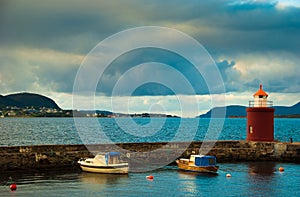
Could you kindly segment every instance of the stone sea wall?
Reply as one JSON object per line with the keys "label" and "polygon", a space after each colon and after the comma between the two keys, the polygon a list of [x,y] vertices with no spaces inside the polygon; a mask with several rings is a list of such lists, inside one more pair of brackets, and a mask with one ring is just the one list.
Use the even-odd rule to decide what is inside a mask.
{"label": "stone sea wall", "polygon": [[[162,142],[160,143],[125,143],[115,144],[79,145],[48,145],[26,146],[0,147],[0,167],[1,171],[6,170],[15,170],[19,169],[28,170],[36,170],[56,168],[78,168],[77,162],[80,158],[89,157],[93,157],[96,152],[117,151],[122,150],[123,156],[126,159],[130,158],[128,162],[138,160],[144,163],[155,163],[173,161],[177,158],[176,154],[180,157],[189,157],[190,154],[198,154],[201,146],[203,142],[194,142],[190,143],[178,142],[166,143]],[[217,157],[218,162],[230,162],[253,161],[272,161],[300,163],[300,143],[298,142],[291,143],[283,142],[262,142],[240,141],[218,141],[214,144],[212,149],[209,149],[210,143],[205,143],[205,146],[201,148],[201,153],[206,153]]]}

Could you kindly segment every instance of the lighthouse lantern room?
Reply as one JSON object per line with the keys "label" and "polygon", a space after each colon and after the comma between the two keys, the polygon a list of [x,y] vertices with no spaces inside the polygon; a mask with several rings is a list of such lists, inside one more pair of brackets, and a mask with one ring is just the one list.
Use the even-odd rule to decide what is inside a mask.
{"label": "lighthouse lantern room", "polygon": [[267,100],[268,94],[262,90],[262,86],[260,83],[260,89],[253,95],[254,97],[254,107],[267,107]]}
{"label": "lighthouse lantern room", "polygon": [[267,101],[268,94],[262,89],[262,85],[260,85],[260,89],[253,95],[254,97],[254,101],[249,101],[249,107],[246,109],[247,113],[247,139],[245,140],[252,141],[274,141],[274,113],[275,109],[271,107],[274,105],[273,104],[272,101]]}

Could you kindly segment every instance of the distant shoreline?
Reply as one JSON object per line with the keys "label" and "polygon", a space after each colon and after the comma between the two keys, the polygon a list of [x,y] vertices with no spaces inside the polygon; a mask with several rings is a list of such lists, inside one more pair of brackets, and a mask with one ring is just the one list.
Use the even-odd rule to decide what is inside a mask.
{"label": "distant shoreline", "polygon": [[[152,117],[157,118],[182,118],[176,115],[142,112],[129,114],[113,112],[105,110],[81,110],[61,109],[55,102],[55,101],[45,96],[37,94],[24,92],[4,96],[0,95],[0,117],[20,117],[24,118],[39,117],[88,117],[111,118],[124,118],[128,117],[137,118],[148,118]],[[222,115],[226,110],[226,118],[246,118],[246,106],[234,105],[231,105],[223,107],[216,107],[210,110],[206,114],[202,114],[194,117],[195,118],[199,117],[202,118],[210,118],[213,110],[215,115],[217,115],[219,111]],[[275,118],[300,118],[300,101],[294,105],[289,107],[281,106],[273,106],[275,109]]]}
{"label": "distant shoreline", "polygon": [[[7,116],[3,117],[0,117],[0,119],[3,118],[141,118],[145,119],[150,118],[183,118],[185,117],[171,116],[165,116],[161,117],[157,116],[144,117],[136,116],[123,116],[117,117],[99,116]],[[274,118],[278,118],[278,119],[282,118],[295,119],[300,118],[300,115],[281,116],[280,116],[274,116]],[[246,119],[248,117],[244,116],[231,116],[229,117],[225,117],[223,118],[230,119],[235,119],[242,118]],[[206,117],[202,117],[199,119],[211,119],[207,117]],[[195,118],[200,118],[198,117],[192,117]]]}
{"label": "distant shoreline", "polygon": [[[275,115],[274,118],[300,118],[300,114],[294,114],[292,115]],[[230,116],[227,118],[247,118],[247,116]]]}

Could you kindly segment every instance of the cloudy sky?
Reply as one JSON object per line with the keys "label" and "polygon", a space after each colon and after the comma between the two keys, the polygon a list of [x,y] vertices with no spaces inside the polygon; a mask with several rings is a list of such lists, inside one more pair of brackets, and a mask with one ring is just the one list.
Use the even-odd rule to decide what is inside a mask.
{"label": "cloudy sky", "polygon": [[[226,105],[237,104],[246,105],[261,83],[276,105],[293,105],[299,101],[300,91],[300,77],[299,73],[300,51],[300,1],[286,0],[273,1],[269,0],[218,0],[200,1],[196,0],[184,1],[179,0],[161,1],[122,0],[118,1],[96,1],[62,0],[58,1],[18,0],[0,0],[0,94],[5,95],[18,92],[31,92],[45,95],[55,100],[62,109],[69,109],[73,108],[72,100],[74,81],[79,70],[90,51],[99,43],[105,39],[119,32],[132,28],[146,26],[156,26],[172,28],[190,36],[202,44],[215,63],[224,84]],[[198,73],[188,61],[180,56],[169,51],[149,48],[132,51],[122,55],[116,59],[107,68],[100,78],[95,91],[95,108],[100,109],[113,110],[117,112],[140,112],[165,113],[192,117],[206,111],[217,104],[212,105],[210,88],[206,77]],[[183,75],[191,85],[193,92],[184,87],[184,80],[178,79],[174,69]],[[148,78],[152,83],[141,83],[132,90],[132,83],[141,78]],[[171,42],[175,45],[185,47],[175,40],[161,38],[162,42]],[[117,83],[122,91],[113,94],[114,101],[111,100],[113,91]],[[190,109],[190,113],[182,115],[182,106]],[[82,95],[82,108],[90,108],[85,103],[84,95]],[[173,82],[175,88],[167,86]],[[196,97],[198,108],[194,107]],[[157,83],[163,79],[167,83]],[[146,41],[148,36],[143,37]],[[120,46],[110,46],[116,48]],[[80,83],[85,84],[84,80]]]}

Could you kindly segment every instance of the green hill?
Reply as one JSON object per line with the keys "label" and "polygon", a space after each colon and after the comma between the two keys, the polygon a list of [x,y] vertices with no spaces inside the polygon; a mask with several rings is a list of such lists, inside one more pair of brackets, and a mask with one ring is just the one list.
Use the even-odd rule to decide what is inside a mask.
{"label": "green hill", "polygon": [[18,93],[16,94],[12,94],[5,96],[0,95],[0,109],[3,109],[7,107],[11,107],[24,108],[29,107],[40,108],[44,107],[46,108],[50,108],[54,109],[61,110],[61,109],[53,100],[49,98],[38,94],[28,93]]}

